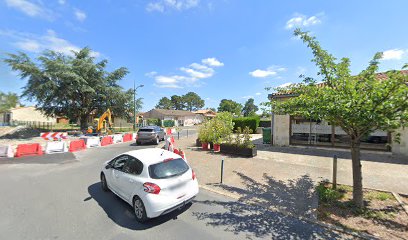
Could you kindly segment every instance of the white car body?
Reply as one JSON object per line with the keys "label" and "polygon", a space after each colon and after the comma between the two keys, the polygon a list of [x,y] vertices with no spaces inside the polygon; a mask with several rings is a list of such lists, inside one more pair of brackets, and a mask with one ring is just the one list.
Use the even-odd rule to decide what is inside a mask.
{"label": "white car body", "polygon": [[[147,218],[152,218],[160,216],[179,208],[190,202],[199,192],[198,182],[194,172],[189,165],[185,162],[189,169],[180,175],[167,178],[152,178],[153,173],[149,172],[149,167],[156,164],[171,161],[176,161],[171,164],[182,164],[184,168],[184,163],[180,162],[181,157],[175,153],[161,149],[155,148],[144,149],[131,151],[122,154],[107,162],[103,166],[101,176],[105,175],[107,188],[128,203],[133,207],[135,196],[139,197],[142,201],[146,212]],[[152,189],[146,188],[146,183],[152,183],[160,188],[159,193],[147,192]],[[131,162],[132,167],[126,166],[120,167],[121,162],[126,162],[125,158],[133,158]],[[137,169],[141,167],[140,163],[143,165],[140,175]],[[139,163],[134,160],[135,159],[141,162]],[[117,164],[115,169],[113,164]],[[133,174],[129,173],[133,171]]]}

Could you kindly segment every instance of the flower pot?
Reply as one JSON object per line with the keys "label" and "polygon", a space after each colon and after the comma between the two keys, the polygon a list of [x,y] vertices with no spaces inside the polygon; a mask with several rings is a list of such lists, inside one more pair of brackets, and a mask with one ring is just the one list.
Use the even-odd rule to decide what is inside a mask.
{"label": "flower pot", "polygon": [[208,150],[209,148],[208,144],[209,145],[210,144],[206,143],[202,143],[202,150]]}
{"label": "flower pot", "polygon": [[247,157],[253,157],[257,155],[257,151],[256,147],[252,148],[247,148],[239,147],[235,145],[229,144],[222,144],[221,143],[222,147],[220,147],[220,152],[226,154],[237,155]]}
{"label": "flower pot", "polygon": [[220,150],[220,144],[215,144],[214,142],[213,147],[214,152],[219,152]]}

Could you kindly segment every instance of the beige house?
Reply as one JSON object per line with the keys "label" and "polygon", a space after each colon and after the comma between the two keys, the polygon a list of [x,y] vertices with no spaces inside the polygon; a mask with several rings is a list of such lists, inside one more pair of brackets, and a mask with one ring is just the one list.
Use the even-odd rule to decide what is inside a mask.
{"label": "beige house", "polygon": [[[272,132],[272,144],[279,146],[299,145],[308,146],[314,146],[340,148],[350,148],[350,137],[338,126],[330,125],[327,121],[312,119],[307,119],[299,116],[281,115],[272,114]],[[401,140],[399,144],[395,142],[391,133],[384,131],[377,130],[369,135],[361,141],[361,148],[363,149],[379,151],[387,151],[396,154],[408,156],[408,128],[403,128],[398,131],[401,135]],[[285,101],[285,100],[296,96],[289,93],[281,93],[277,93],[269,94],[268,98],[272,101]],[[383,77],[380,73],[379,78]]]}
{"label": "beige house", "polygon": [[194,113],[189,111],[179,110],[156,109],[154,109],[150,110],[150,111],[143,113],[143,117],[144,119],[151,118],[159,119],[163,121],[166,120],[171,120],[175,121],[175,125],[178,126],[191,126],[199,123],[199,121]]}
{"label": "beige house", "polygon": [[192,113],[196,114],[196,117],[199,122],[200,123],[201,123],[206,119],[210,119],[216,117],[216,112],[213,111],[209,109],[206,109],[202,110],[198,110]]}
{"label": "beige house", "polygon": [[7,111],[0,113],[0,124],[6,125],[16,123],[36,122],[45,123],[50,123],[54,124],[57,123],[57,118],[49,117],[48,117],[41,112],[41,111],[37,109],[33,106],[29,106],[25,107],[20,107],[12,108]]}

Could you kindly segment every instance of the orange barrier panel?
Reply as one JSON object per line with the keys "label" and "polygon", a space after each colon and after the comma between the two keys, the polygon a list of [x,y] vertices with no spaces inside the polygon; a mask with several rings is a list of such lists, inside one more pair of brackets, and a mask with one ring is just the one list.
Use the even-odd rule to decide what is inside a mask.
{"label": "orange barrier panel", "polygon": [[105,146],[108,145],[113,144],[113,138],[110,136],[105,136],[107,137],[103,137],[101,141],[101,146]]}
{"label": "orange barrier panel", "polygon": [[86,145],[84,140],[82,139],[78,140],[75,140],[70,142],[69,151],[72,152],[73,152],[86,149]]}
{"label": "orange barrier panel", "polygon": [[32,144],[19,144],[16,149],[16,152],[15,157],[28,156],[39,155],[43,155],[42,147],[41,146],[39,143],[34,143]]}
{"label": "orange barrier panel", "polygon": [[133,139],[133,134],[131,133],[128,133],[124,134],[123,138],[123,142],[128,142],[133,140],[132,137]]}

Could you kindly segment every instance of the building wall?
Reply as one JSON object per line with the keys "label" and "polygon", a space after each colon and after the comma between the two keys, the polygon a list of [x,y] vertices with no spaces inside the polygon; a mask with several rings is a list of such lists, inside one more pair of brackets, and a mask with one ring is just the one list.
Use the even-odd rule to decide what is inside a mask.
{"label": "building wall", "polygon": [[[400,136],[400,143],[393,141],[391,145],[392,151],[393,154],[400,155],[408,156],[408,128],[406,127],[407,128],[402,128],[398,131],[401,135]],[[391,137],[394,138],[395,135]]]}
{"label": "building wall", "polygon": [[273,133],[273,144],[279,146],[287,146],[289,145],[290,133],[290,116],[288,115],[274,115],[274,121],[272,135]]}
{"label": "building wall", "polygon": [[42,113],[34,107],[23,107],[19,108],[11,109],[11,120],[14,121],[26,121],[45,122],[56,123],[56,118],[47,117]]}

